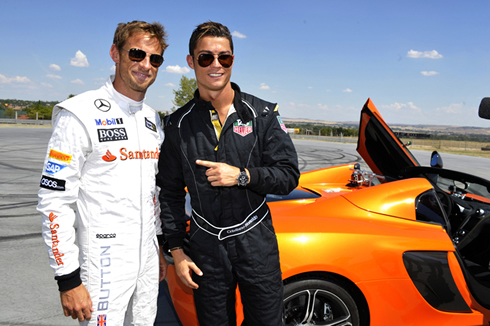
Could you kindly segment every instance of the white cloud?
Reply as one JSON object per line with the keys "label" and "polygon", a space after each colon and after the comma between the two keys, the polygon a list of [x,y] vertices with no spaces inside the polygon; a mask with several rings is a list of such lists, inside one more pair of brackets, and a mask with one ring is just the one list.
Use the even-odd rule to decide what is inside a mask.
{"label": "white cloud", "polygon": [[74,58],[71,58],[71,63],[69,63],[73,66],[80,67],[89,67],[89,64],[86,55],[84,54],[79,50],[78,50]]}
{"label": "white cloud", "polygon": [[422,58],[439,59],[444,57],[436,51],[436,50],[420,52],[420,51],[411,50],[407,52],[407,57],[412,58]]}
{"label": "white cloud", "polygon": [[158,98],[165,98],[165,96],[163,95],[159,95]]}
{"label": "white cloud", "polygon": [[342,91],[343,92],[349,93],[353,92],[351,89],[348,88]]}
{"label": "white cloud", "polygon": [[322,110],[330,110],[330,108],[326,105],[319,103],[317,104],[318,108],[320,108]]}
{"label": "white cloud", "polygon": [[171,87],[175,87],[176,86],[172,83],[168,83],[163,86]]}
{"label": "white cloud", "polygon": [[308,86],[308,89],[313,89],[313,87],[312,86]]}
{"label": "white cloud", "polygon": [[380,106],[383,108],[396,111],[405,110],[407,109],[412,110],[417,112],[421,112],[421,109],[417,107],[412,103],[414,102],[400,103],[396,102],[393,104]]}
{"label": "white cloud", "polygon": [[31,81],[26,77],[14,76],[16,77],[7,77],[1,74],[0,75],[0,83],[10,84],[11,83],[27,83]]}
{"label": "white cloud", "polygon": [[450,104],[449,106],[440,108],[437,108],[436,111],[441,112],[445,114],[461,114],[462,112],[463,107],[463,103],[458,103],[460,104]]}
{"label": "white cloud", "polygon": [[186,67],[181,67],[178,65],[174,65],[176,66],[167,66],[166,68],[166,72],[170,73],[181,74],[185,74],[190,72],[190,69]]}
{"label": "white cloud", "polygon": [[54,87],[50,84],[42,82],[41,85],[41,86],[49,88],[50,88]]}
{"label": "white cloud", "polygon": [[267,90],[271,88],[267,85],[265,84],[267,83],[261,83],[259,89],[266,90]]}
{"label": "white cloud", "polygon": [[54,71],[61,71],[61,69],[58,65],[54,64],[50,64],[49,68]]}
{"label": "white cloud", "polygon": [[112,66],[111,66],[110,70],[113,72],[117,71],[116,70],[116,66],[114,65]]}
{"label": "white cloud", "polygon": [[58,75],[47,74],[46,77],[53,79],[62,79],[62,77]]}
{"label": "white cloud", "polygon": [[100,78],[93,78],[95,86],[96,85],[103,85],[105,84],[107,79],[102,77],[98,77]]}
{"label": "white cloud", "polygon": [[82,85],[86,84],[82,81],[83,80],[77,79],[70,82],[72,83]]}
{"label": "white cloud", "polygon": [[232,32],[232,36],[234,36],[238,38],[246,38],[247,36],[237,31],[233,31],[235,32]]}
{"label": "white cloud", "polygon": [[439,74],[439,72],[433,71],[422,71],[421,74],[425,76],[431,76]]}

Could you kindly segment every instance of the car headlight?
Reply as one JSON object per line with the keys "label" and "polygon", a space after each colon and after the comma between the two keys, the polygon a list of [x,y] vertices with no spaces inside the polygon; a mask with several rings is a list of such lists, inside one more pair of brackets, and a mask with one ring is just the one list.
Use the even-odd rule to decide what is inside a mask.
{"label": "car headlight", "polygon": [[463,298],[455,283],[451,273],[446,252],[437,251],[433,252],[412,251],[403,253],[403,261],[409,276],[419,292],[430,305],[436,309],[443,311],[454,312],[473,312]]}

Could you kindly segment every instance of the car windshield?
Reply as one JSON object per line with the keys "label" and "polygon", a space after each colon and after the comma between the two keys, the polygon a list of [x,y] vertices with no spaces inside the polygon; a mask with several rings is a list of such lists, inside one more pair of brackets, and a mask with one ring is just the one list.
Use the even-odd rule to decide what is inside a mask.
{"label": "car windshield", "polygon": [[490,192],[488,187],[477,182],[472,182],[472,180],[457,180],[449,178],[444,177],[439,175],[437,179],[437,185],[442,189],[449,192],[454,193],[466,194],[468,193],[484,197],[490,200]]}
{"label": "car windshield", "polygon": [[483,197],[490,200],[490,181],[484,179],[479,177],[461,172],[438,168],[426,167],[422,167],[412,167],[405,170],[404,173],[405,177],[424,177],[439,188],[448,193],[463,196],[463,197],[469,194]]}

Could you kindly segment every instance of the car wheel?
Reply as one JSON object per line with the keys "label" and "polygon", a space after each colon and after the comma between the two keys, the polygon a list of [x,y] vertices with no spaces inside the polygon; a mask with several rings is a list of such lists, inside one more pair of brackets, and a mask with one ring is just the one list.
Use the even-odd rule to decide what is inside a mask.
{"label": "car wheel", "polygon": [[359,313],[356,303],[349,293],[344,288],[337,284],[324,280],[313,279],[315,280],[303,280],[285,285],[284,292],[284,304],[283,317],[285,326],[300,325],[322,325],[345,326],[359,326]]}

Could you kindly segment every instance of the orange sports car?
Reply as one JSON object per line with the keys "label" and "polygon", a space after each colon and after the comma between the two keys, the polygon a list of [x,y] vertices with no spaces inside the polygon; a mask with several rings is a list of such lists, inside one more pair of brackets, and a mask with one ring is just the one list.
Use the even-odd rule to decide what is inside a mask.
{"label": "orange sports car", "polygon": [[[432,153],[431,167],[422,167],[386,124],[369,98],[362,110],[357,150],[373,171],[363,171],[358,164],[336,166],[303,173],[297,188],[287,196],[269,195],[268,199],[278,240],[284,284],[284,304],[283,317],[285,325],[456,325],[488,325],[490,320],[490,182],[475,176],[442,168],[442,160],[437,152]],[[169,255],[168,285],[174,306],[183,325],[198,325],[193,303],[192,290],[184,286],[176,275]],[[239,295],[237,295],[237,324],[243,320]]]}

